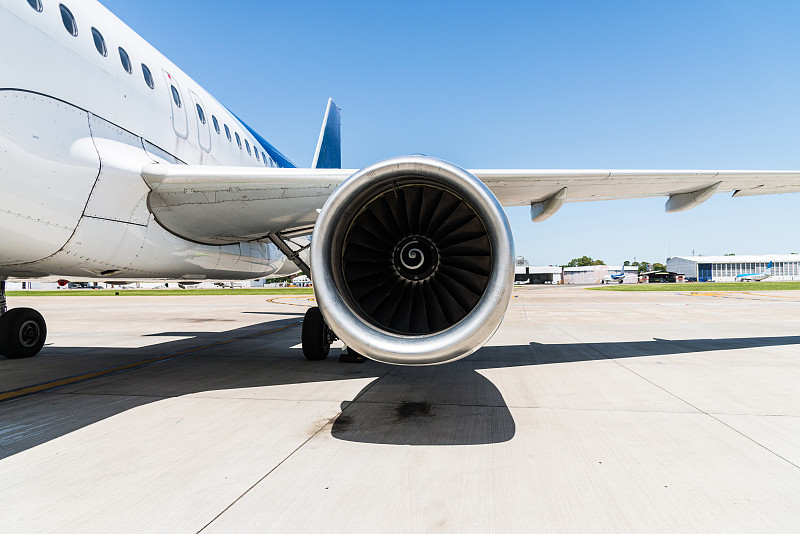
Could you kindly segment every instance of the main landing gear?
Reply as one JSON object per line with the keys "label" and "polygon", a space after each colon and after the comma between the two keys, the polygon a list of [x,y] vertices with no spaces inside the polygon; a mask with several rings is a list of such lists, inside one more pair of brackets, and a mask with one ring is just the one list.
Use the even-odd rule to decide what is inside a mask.
{"label": "main landing gear", "polygon": [[28,308],[15,308],[7,311],[5,291],[5,281],[0,281],[0,354],[13,359],[30,357],[38,354],[45,342],[47,330],[45,321],[41,314],[35,310]]}
{"label": "main landing gear", "polygon": [[321,312],[318,307],[311,307],[306,312],[303,320],[301,337],[302,343],[302,349],[306,359],[314,361],[322,360],[327,358],[331,344],[336,338],[325,322]]}
{"label": "main landing gear", "polygon": [[[330,346],[332,342],[338,339],[331,329],[327,326],[321,312],[318,307],[311,307],[306,311],[303,322],[301,336],[303,352],[307,360],[318,361],[327,358],[330,350]],[[340,355],[339,362],[350,363],[363,363],[365,358],[352,349],[348,347],[346,352]]]}

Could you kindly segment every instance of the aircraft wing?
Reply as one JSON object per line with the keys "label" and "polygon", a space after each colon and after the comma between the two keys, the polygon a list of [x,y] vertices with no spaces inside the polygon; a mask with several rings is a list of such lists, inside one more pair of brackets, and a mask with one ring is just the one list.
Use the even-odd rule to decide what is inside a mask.
{"label": "aircraft wing", "polygon": [[567,188],[566,202],[664,196],[700,191],[719,183],[716,192],[733,191],[735,196],[744,196],[800,192],[800,171],[718,171],[696,170],[469,170],[472,174],[481,179],[493,192],[504,206],[523,205],[544,200],[562,188]]}
{"label": "aircraft wing", "polygon": [[[149,205],[159,222],[178,235],[201,243],[224,244],[263,238],[270,232],[284,232],[297,235],[310,233],[320,209],[336,187],[357,171],[348,169],[257,168],[189,165],[150,164],[143,168],[142,175],[150,188]],[[468,170],[487,185],[504,206],[532,205],[532,219],[539,221],[551,216],[565,202],[668,196],[666,211],[681,211],[696,206],[717,192],[733,191],[734,196],[744,196],[800,192],[800,171],[674,171],[652,170]]]}
{"label": "aircraft wing", "polygon": [[189,165],[149,164],[144,167],[142,175],[151,190],[148,199],[150,209],[161,224],[177,235],[196,242],[219,245],[265,238],[268,233],[292,231],[298,235],[310,234],[320,209],[337,186],[355,171],[335,169],[260,168]]}

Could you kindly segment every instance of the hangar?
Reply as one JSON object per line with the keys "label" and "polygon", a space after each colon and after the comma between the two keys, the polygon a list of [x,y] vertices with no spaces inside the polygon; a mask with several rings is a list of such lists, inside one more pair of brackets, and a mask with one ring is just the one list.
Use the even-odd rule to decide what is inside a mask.
{"label": "hangar", "polygon": [[793,281],[800,280],[800,254],[771,254],[769,255],[747,255],[671,257],[667,259],[667,267],[668,271],[684,273],[687,281],[698,281],[735,282],[737,275],[766,272],[769,261],[774,262],[769,280],[774,281]]}
{"label": "hangar", "polygon": [[552,266],[516,266],[515,271],[514,283],[517,284],[523,283],[538,284],[544,283],[553,284],[557,284],[561,282],[561,268]]}
{"label": "hangar", "polygon": [[638,282],[638,266],[622,266],[594,265],[593,266],[571,267],[567,267],[563,268],[564,284],[601,284],[607,276],[611,274],[619,274],[624,267],[625,276],[622,283],[632,283],[634,284]]}
{"label": "hangar", "polygon": [[514,284],[540,284],[544,283],[551,284],[556,284],[561,283],[562,275],[562,268],[553,266],[531,266],[523,256],[517,256],[515,262],[515,269]]}

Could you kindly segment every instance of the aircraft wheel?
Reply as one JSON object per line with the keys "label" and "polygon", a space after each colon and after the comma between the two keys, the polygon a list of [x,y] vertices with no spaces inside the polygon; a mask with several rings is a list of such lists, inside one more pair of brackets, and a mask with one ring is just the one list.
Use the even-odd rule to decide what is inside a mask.
{"label": "aircraft wheel", "polygon": [[316,361],[325,359],[328,355],[330,347],[330,331],[325,322],[321,312],[318,307],[312,307],[307,310],[303,320],[301,337],[304,356],[309,360]]}
{"label": "aircraft wheel", "polygon": [[47,331],[45,320],[40,313],[33,309],[27,308],[13,308],[0,317],[0,354],[12,359],[32,357],[39,353],[45,342]]}

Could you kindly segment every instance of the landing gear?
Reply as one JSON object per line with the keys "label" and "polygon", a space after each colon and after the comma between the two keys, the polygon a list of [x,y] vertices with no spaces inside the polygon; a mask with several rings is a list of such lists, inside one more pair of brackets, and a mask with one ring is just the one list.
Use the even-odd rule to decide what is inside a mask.
{"label": "landing gear", "polygon": [[331,343],[335,340],[335,336],[326,324],[321,312],[318,307],[312,307],[307,310],[304,317],[301,336],[303,353],[308,360],[316,361],[325,359],[328,355]]}
{"label": "landing gear", "polygon": [[38,354],[45,342],[47,330],[45,321],[41,314],[35,310],[28,308],[18,308],[7,310],[5,293],[6,285],[5,280],[0,280],[0,354],[12,359],[30,357]]}
{"label": "landing gear", "polygon": [[35,310],[28,308],[14,308],[0,316],[0,354],[12,359],[32,357],[39,353],[45,342],[47,330],[45,321],[41,314]]}
{"label": "landing gear", "polygon": [[[318,307],[312,307],[307,310],[304,317],[301,336],[303,352],[307,360],[316,361],[326,359],[329,353],[331,344],[338,339],[332,330],[327,326],[321,312]],[[358,353],[352,348],[346,347],[346,351],[340,355],[339,361],[345,363],[362,363],[366,360],[364,356]]]}
{"label": "landing gear", "polygon": [[348,346],[346,351],[340,355],[339,361],[343,363],[363,363],[366,361],[365,357],[357,352],[353,349]]}

